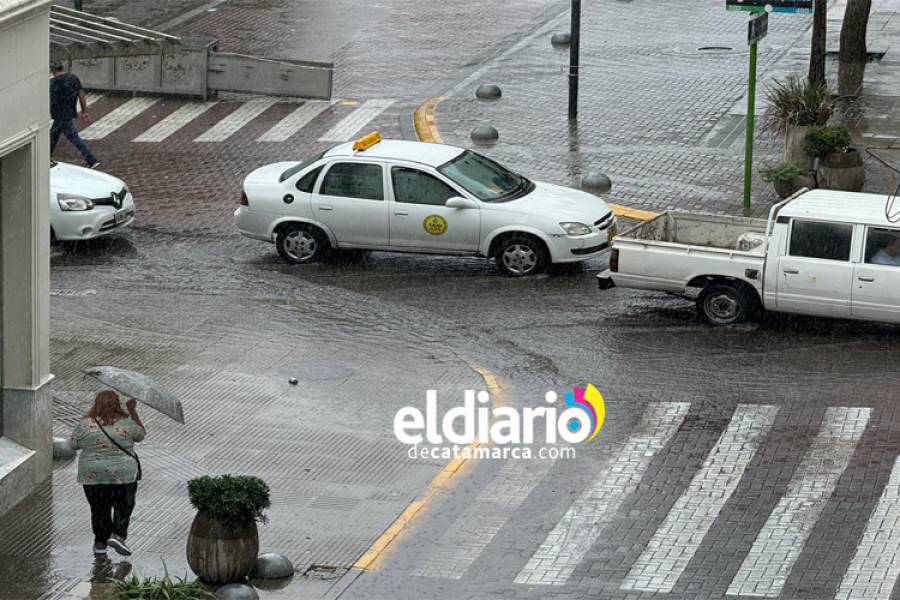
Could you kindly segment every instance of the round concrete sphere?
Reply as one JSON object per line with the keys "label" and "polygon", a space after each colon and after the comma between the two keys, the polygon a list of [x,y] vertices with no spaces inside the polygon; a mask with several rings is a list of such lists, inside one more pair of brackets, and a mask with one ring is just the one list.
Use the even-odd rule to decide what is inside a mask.
{"label": "round concrete sphere", "polygon": [[600,194],[608,193],[611,189],[612,183],[608,176],[602,173],[596,172],[591,172],[583,177],[581,184],[582,189],[591,193]]}
{"label": "round concrete sphere", "polygon": [[493,126],[487,123],[484,123],[474,128],[471,133],[470,136],[473,141],[477,143],[487,144],[496,142],[499,138],[499,133]]}
{"label": "round concrete sphere", "polygon": [[571,34],[567,32],[559,32],[553,34],[551,38],[551,44],[554,46],[567,46],[571,45]]}
{"label": "round concrete sphere", "polygon": [[476,97],[480,99],[499,99],[502,95],[502,91],[500,87],[494,84],[481,84],[476,91]]}
{"label": "round concrete sphere", "polygon": [[75,457],[76,453],[70,443],[69,438],[53,437],[52,454],[53,460],[69,460]]}
{"label": "round concrete sphere", "polygon": [[231,583],[218,588],[217,593],[221,600],[259,600],[259,597],[255,589],[250,585],[238,583]]}
{"label": "round concrete sphere", "polygon": [[249,577],[261,579],[277,579],[294,576],[294,567],[290,560],[282,554],[271,552],[262,554],[258,557]]}

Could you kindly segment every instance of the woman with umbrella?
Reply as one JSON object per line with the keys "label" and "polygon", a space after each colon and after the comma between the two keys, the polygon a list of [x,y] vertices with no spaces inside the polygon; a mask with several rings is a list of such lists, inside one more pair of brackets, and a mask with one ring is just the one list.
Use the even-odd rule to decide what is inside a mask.
{"label": "woman with umbrella", "polygon": [[130,555],[131,551],[126,542],[131,514],[134,507],[138,481],[141,477],[140,463],[133,449],[135,443],[142,441],[145,436],[145,428],[136,410],[136,401],[131,397],[126,403],[127,412],[122,408],[118,394],[112,390],[104,390],[97,393],[92,407],[73,431],[71,439],[73,448],[81,450],[78,465],[78,482],[82,484],[91,510],[91,519],[94,538],[93,552],[97,555],[105,555],[109,545],[122,555]]}

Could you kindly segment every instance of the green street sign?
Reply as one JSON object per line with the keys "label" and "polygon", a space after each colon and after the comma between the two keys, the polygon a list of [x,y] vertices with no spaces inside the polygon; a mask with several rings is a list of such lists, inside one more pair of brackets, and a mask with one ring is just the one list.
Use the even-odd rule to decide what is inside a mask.
{"label": "green street sign", "polygon": [[765,12],[788,13],[813,13],[813,0],[726,0],[726,9],[733,11],[741,11],[757,13]]}

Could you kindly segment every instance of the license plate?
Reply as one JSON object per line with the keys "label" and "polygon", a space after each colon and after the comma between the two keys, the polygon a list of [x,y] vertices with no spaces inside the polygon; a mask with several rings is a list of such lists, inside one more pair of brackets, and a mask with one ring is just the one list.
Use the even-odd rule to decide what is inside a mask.
{"label": "license plate", "polygon": [[131,215],[130,211],[125,210],[116,212],[114,216],[114,220],[115,224],[119,224],[127,220]]}

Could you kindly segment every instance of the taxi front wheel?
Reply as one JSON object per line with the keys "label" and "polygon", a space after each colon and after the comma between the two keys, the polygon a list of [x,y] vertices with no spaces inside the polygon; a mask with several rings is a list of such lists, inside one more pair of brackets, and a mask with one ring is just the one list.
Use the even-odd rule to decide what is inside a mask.
{"label": "taxi front wheel", "polygon": [[546,268],[549,261],[549,254],[543,243],[537,239],[529,236],[521,236],[517,235],[505,238],[498,245],[494,257],[496,263],[499,269],[509,276],[518,277],[528,276],[541,272]]}
{"label": "taxi front wheel", "polygon": [[280,256],[290,264],[305,264],[319,261],[328,249],[328,240],[324,233],[316,227],[299,223],[289,223],[278,229],[276,236],[276,248]]}

